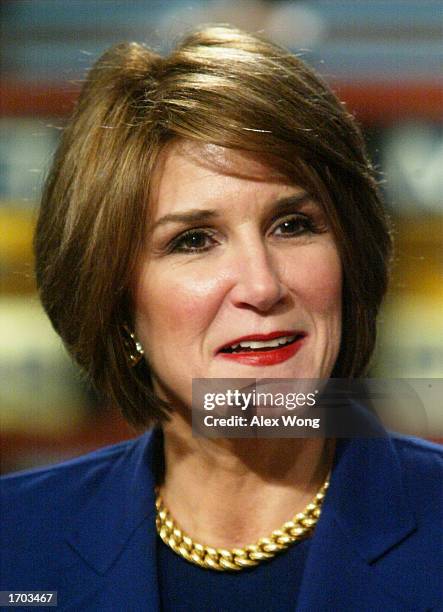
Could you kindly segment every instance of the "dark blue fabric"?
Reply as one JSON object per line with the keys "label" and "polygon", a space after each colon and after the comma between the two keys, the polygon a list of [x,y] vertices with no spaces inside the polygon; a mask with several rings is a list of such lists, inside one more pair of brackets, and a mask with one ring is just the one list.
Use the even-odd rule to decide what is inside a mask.
{"label": "dark blue fabric", "polygon": [[[157,566],[157,536],[155,526],[155,472],[162,457],[161,436],[155,429],[138,438],[109,447],[59,465],[5,477],[1,482],[1,545],[0,590],[58,590],[58,610],[77,612],[160,612]],[[343,440],[338,444],[329,488],[315,532],[311,540],[297,597],[292,609],[301,612],[354,612],[443,610],[443,448],[420,440],[396,436],[384,436],[379,438]],[[209,587],[203,585],[202,598],[208,597]],[[208,612],[200,606],[198,612]]]}
{"label": "dark blue fabric", "polygon": [[294,609],[302,580],[304,564],[308,554],[310,538],[298,543],[276,557],[255,567],[237,572],[220,572],[204,569],[190,563],[177,555],[158,538],[158,572],[160,596],[163,612],[194,612],[198,610],[205,610],[255,612],[259,611],[278,612]]}

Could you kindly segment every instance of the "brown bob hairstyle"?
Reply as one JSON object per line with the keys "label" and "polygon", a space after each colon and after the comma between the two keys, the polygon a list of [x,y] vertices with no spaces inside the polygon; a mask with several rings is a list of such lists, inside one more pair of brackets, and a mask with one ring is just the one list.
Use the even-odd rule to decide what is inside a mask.
{"label": "brown bob hairstyle", "polygon": [[134,368],[128,363],[125,325],[131,328],[133,320],[132,290],[135,272],[145,238],[151,179],[160,151],[173,139],[192,139],[267,156],[268,163],[296,184],[305,188],[325,209],[340,252],[344,279],[342,342],[333,377],[361,377],[367,367],[376,339],[376,316],[387,285],[391,240],[376,181],[356,122],[322,80],[296,56],[260,37],[226,26],[205,27],[189,36],[165,59],[139,43],[120,44],[105,52],[89,73],[71,120],[65,130],[45,186],[35,237],[36,273],[41,299],[57,333],[96,387],[119,406],[127,420],[135,426],[147,426],[167,416],[169,407],[153,394],[148,364],[143,360]]}

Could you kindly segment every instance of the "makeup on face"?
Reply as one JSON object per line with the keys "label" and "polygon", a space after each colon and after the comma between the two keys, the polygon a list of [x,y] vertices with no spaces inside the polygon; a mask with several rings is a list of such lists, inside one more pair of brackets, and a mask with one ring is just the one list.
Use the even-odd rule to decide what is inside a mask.
{"label": "makeup on face", "polygon": [[[187,141],[175,143],[166,150],[157,172],[148,227],[146,248],[139,265],[135,291],[135,313],[136,333],[143,346],[157,385],[165,394],[169,388],[189,405],[193,378],[269,377],[280,378],[325,378],[330,375],[338,353],[341,335],[341,298],[342,274],[340,257],[323,208],[303,188],[289,183],[261,161],[245,153],[217,147],[216,155],[222,163],[209,163],[206,145]],[[209,160],[214,159],[214,146],[211,145]]]}
{"label": "makeup on face", "polygon": [[222,358],[253,366],[259,366],[274,365],[285,361],[294,355],[301,348],[305,333],[298,331],[290,330],[288,331],[274,331],[268,334],[255,334],[236,339],[216,351],[216,355],[218,355]]}

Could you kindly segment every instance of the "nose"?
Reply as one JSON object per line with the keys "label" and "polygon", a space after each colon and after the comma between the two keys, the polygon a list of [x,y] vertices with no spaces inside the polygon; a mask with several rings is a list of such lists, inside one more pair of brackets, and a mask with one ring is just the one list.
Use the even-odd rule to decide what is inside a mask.
{"label": "nose", "polygon": [[284,299],[288,290],[282,281],[278,263],[268,251],[265,245],[261,243],[252,245],[245,243],[236,252],[233,256],[233,266],[235,282],[231,290],[230,297],[233,304],[238,307],[251,308],[261,312],[267,312]]}

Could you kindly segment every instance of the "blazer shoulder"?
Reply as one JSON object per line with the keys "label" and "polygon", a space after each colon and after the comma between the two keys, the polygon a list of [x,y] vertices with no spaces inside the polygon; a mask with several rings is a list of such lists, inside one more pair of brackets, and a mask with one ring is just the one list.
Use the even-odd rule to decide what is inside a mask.
{"label": "blazer shoulder", "polygon": [[407,436],[399,434],[392,434],[392,441],[405,462],[413,464],[443,466],[443,445],[438,443],[415,437]]}
{"label": "blazer shoulder", "polygon": [[137,445],[139,438],[135,438],[112,445],[104,447],[86,454],[57,464],[25,470],[5,475],[0,478],[0,488],[3,502],[8,501],[17,501],[26,502],[29,497],[34,509],[39,506],[39,500],[47,509],[70,497],[69,492],[74,494],[95,487],[101,480],[105,479],[108,472],[112,470],[114,466],[129,456]]}
{"label": "blazer shoulder", "polygon": [[425,515],[431,517],[430,523],[437,528],[439,516],[443,521],[443,446],[426,440],[406,436],[396,435],[391,438],[396,448],[401,467],[403,482],[410,500],[415,508],[416,516]]}

